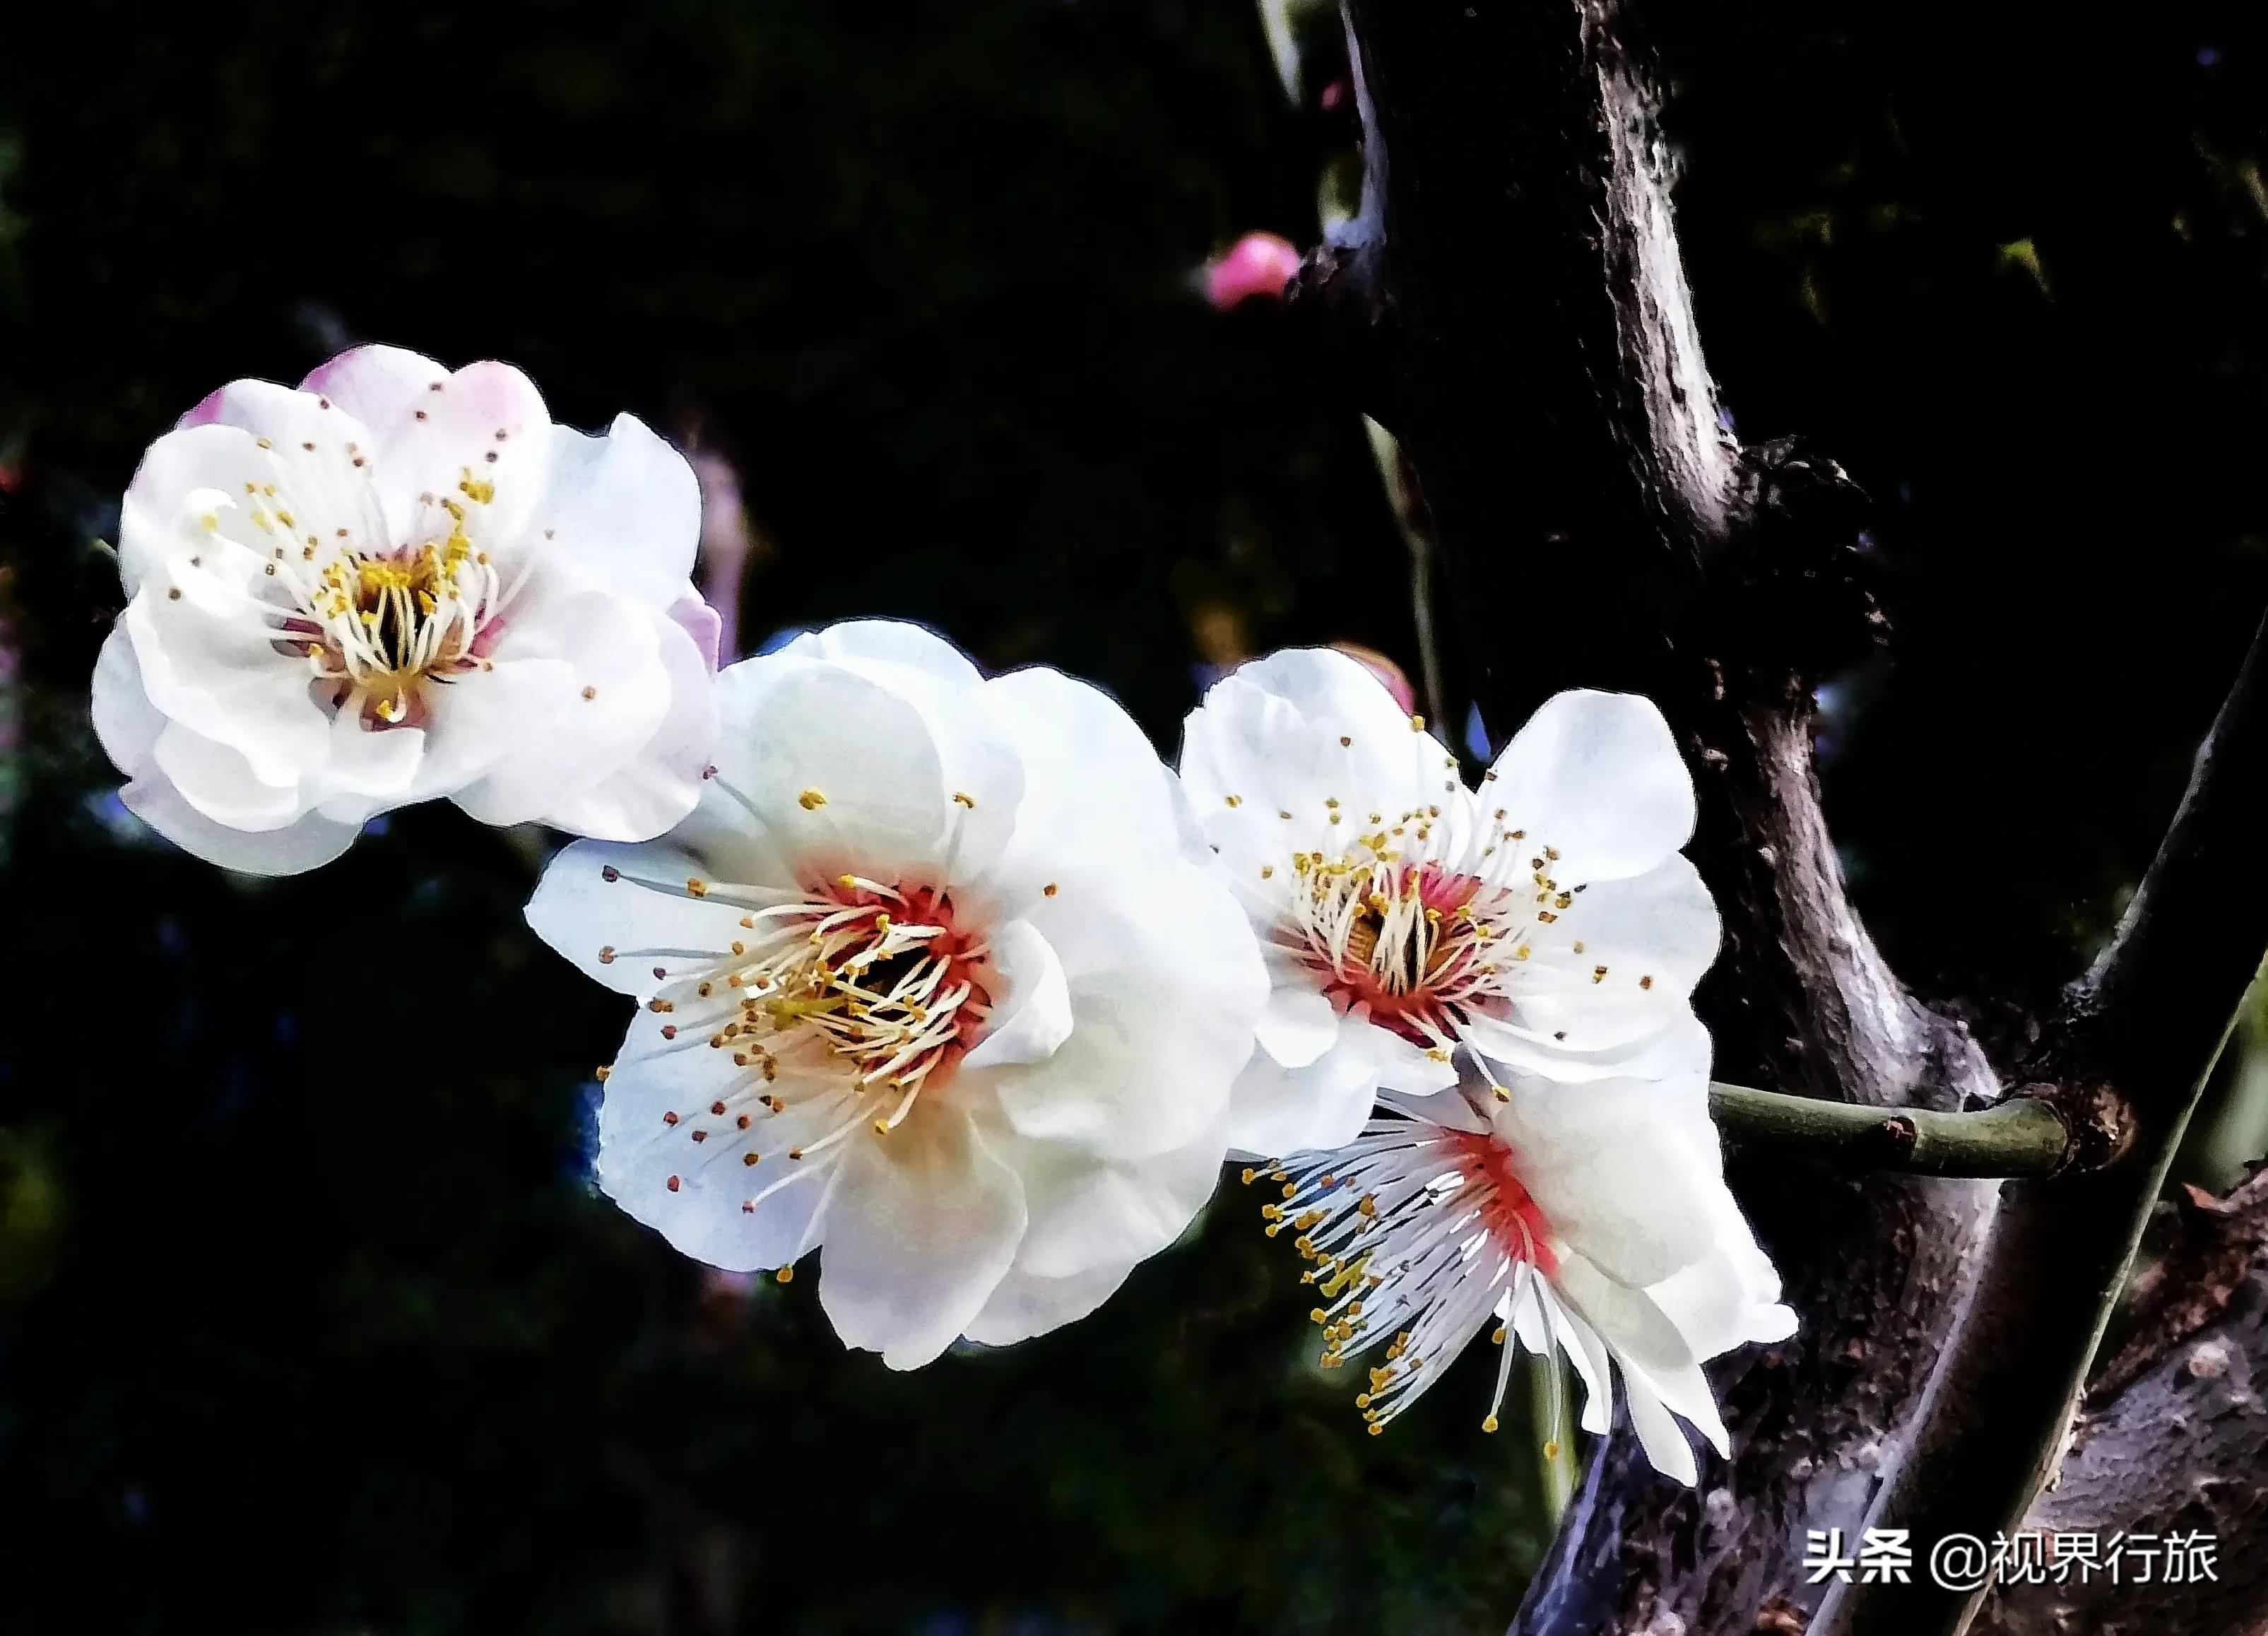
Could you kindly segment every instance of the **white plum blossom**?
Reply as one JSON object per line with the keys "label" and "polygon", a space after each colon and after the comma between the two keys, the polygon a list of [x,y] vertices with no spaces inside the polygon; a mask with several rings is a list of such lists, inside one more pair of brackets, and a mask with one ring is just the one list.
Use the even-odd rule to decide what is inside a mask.
{"label": "white plum blossom", "polygon": [[1475,792],[1462,783],[1454,757],[1356,660],[1334,650],[1290,650],[1244,667],[1216,684],[1187,721],[1181,769],[1187,790],[1262,939],[1273,984],[1253,1057],[1235,1087],[1231,1144],[1259,1157],[1341,1146],[1355,1137],[1383,1090],[1423,1095],[1454,1085],[1461,1045],[1509,1072],[1566,1083],[1655,1078],[1676,1066],[1693,1021],[1690,994],[1718,948],[1719,919],[1697,872],[1678,852],[1695,823],[1692,783],[1658,710],[1638,696],[1575,690],[1552,697],[1511,741]]}
{"label": "white plum blossom", "polygon": [[1741,1344],[1785,1339],[1796,1327],[1771,1264],[1756,1244],[1723,1181],[1719,1139],[1707,1107],[1708,1034],[1690,1021],[1655,1059],[1660,1078],[1597,1077],[1574,1087],[1516,1070],[1496,1084],[1469,1070],[1455,1087],[1419,1098],[1388,1093],[1384,1109],[1341,1150],[1287,1159],[1264,1173],[1281,1198],[1263,1207],[1271,1235],[1290,1230],[1325,1301],[1310,1315],[1324,1330],[1323,1363],[1331,1367],[1382,1343],[1386,1352],[1356,1399],[1374,1434],[1418,1396],[1484,1326],[1504,1348],[1484,1429],[1495,1430],[1516,1341],[1537,1354],[1565,1353],[1585,1386],[1584,1428],[1606,1432],[1613,1398],[1609,1364],[1620,1374],[1633,1426],[1656,1470],[1690,1485],[1697,1477],[1693,1448],[1673,1416],[1695,1426],[1721,1455],[1728,1437],[1699,1364]]}
{"label": "white plum blossom", "polygon": [[534,384],[510,365],[482,362],[454,372],[398,348],[364,347],[334,358],[297,387],[240,380],[211,394],[147,452],[122,502],[118,557],[129,602],[104,648],[93,681],[93,719],[103,746],[127,777],[125,805],[180,846],[209,860],[257,873],[295,873],[338,856],[372,815],[441,796],[491,824],[540,821],[578,833],[628,841],[661,833],[693,806],[712,735],[716,620],[688,581],[700,527],[698,485],[684,460],[628,415],[596,438],[554,425]]}
{"label": "white plum blossom", "polygon": [[1082,1317],[1186,1227],[1218,1182],[1231,1081],[1247,1057],[1268,982],[1247,923],[1156,754],[1123,710],[1095,689],[1042,667],[986,679],[943,640],[907,624],[842,624],[721,673],[717,763],[694,814],[665,840],[637,847],[578,842],[554,861],[526,913],[538,933],[594,978],[644,1003],[605,1083],[596,1169],[603,1190],[688,1255],[726,1270],[778,1269],[821,1249],[821,1301],[843,1340],[902,1368],[928,1362],[957,1338],[1005,1344]]}

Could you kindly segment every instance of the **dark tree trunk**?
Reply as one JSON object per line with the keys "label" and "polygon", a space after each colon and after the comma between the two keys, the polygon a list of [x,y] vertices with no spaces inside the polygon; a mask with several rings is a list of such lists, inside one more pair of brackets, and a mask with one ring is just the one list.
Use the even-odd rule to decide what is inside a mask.
{"label": "dark tree trunk", "polygon": [[[2115,1540],[2151,1538],[2161,1546],[2140,1583],[2130,1565],[2117,1578],[2066,1568],[2063,1576],[2004,1587],[1989,1597],[1973,1630],[1982,1636],[2250,1636],[2268,1622],[2268,1175],[2250,1181],[2224,1203],[2193,1203],[2183,1210],[2181,1234],[2156,1269],[2139,1281],[2132,1335],[2091,1389],[2089,1411],[2063,1464],[2060,1483],[2035,1504],[2024,1527],[2043,1532],[2093,1535],[2106,1559]],[[2207,1575],[2183,1552],[2173,1574],[2166,1572],[2165,1537],[2203,1532],[2217,1542]]]}
{"label": "dark tree trunk", "polygon": [[[1675,726],[1700,786],[1702,821],[1692,850],[1724,912],[1725,954],[1699,998],[1726,1077],[1855,1103],[1971,1107],[1998,1096],[1997,1080],[1962,1025],[1920,1005],[1886,968],[1848,903],[1811,771],[1812,689],[1822,669],[1863,652],[1880,624],[1854,574],[1855,495],[1837,468],[1792,442],[1742,448],[1722,429],[1678,254],[1653,77],[1617,0],[1343,0],[1366,143],[1364,210],[1350,230],[1312,258],[1293,293],[1343,344],[1366,406],[1401,438],[1433,522],[1457,638],[1454,668],[1499,737],[1551,691],[1576,684],[1629,688],[1652,695]],[[1624,1426],[1606,1440],[1513,1628],[1529,1636],[1604,1631],[1799,1632],[1827,1595],[1800,1570],[1807,1529],[1857,1530],[1876,1508],[1981,1264],[2003,1190],[1994,1183],[1848,1177],[1778,1161],[1771,1174],[1734,1154],[1733,1183],[1786,1279],[1802,1327],[1792,1342],[1729,1360],[1716,1372],[1735,1448],[1690,1492],[1656,1476]],[[2066,1100],[2105,1160],[2124,1126],[2093,1116],[2103,1074],[2090,1070]],[[2078,1281],[2099,1283],[2129,1220],[2117,1215]],[[2069,1037],[2089,1035],[2100,987],[2078,993]],[[2049,1181],[2016,1198],[2018,1225],[2044,1222],[2029,1201],[2069,1183]],[[2132,1175],[2110,1182],[2115,1217],[2143,1196]],[[2020,1275],[2004,1234],[1996,1266],[2003,1279]],[[2006,1452],[1976,1469],[1998,1479],[2014,1470]]]}

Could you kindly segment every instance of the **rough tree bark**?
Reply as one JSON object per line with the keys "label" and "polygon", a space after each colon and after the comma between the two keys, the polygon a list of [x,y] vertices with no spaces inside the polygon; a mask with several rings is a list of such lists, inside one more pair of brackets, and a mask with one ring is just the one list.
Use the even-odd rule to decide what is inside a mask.
{"label": "rough tree bark", "polygon": [[2268,1173],[2250,1179],[2223,1202],[2193,1198],[2183,1209],[2177,1238],[2159,1264],[2138,1281],[2130,1338],[2090,1388],[2088,1415],[2075,1437],[2058,1487],[2041,1497],[2025,1521],[2027,1529],[2092,1534],[2100,1540],[2204,1531],[2220,1541],[2213,1578],[2149,1573],[2147,1583],[2080,1574],[2001,1588],[1987,1602],[1973,1630],[1979,1636],[2129,1636],[2163,1632],[2187,1636],[2246,1636],[2261,1629],[2268,1601]]}
{"label": "rough tree bark", "polygon": [[[1654,696],[1679,732],[1703,795],[1694,852],[1725,914],[1726,954],[1700,998],[1725,1078],[1859,1103],[1974,1108],[1999,1096],[1997,1079],[1961,1024],[1923,1006],[1888,970],[1847,902],[1811,770],[1812,690],[1819,674],[1877,637],[1879,623],[1854,572],[1855,494],[1837,468],[1793,443],[1742,448],[1721,425],[1677,251],[1651,66],[1630,44],[1621,0],[1342,0],[1365,138],[1366,202],[1358,221],[1308,260],[1293,297],[1341,337],[1366,408],[1402,439],[1432,519],[1458,630],[1457,668],[1498,735],[1554,689],[1580,684],[1631,688]],[[1784,1274],[1803,1324],[1797,1338],[1719,1371],[1734,1459],[1706,1463],[1697,1493],[1658,1479],[1624,1426],[1605,1441],[1513,1628],[1529,1636],[1605,1631],[1702,1633],[1801,1631],[1825,1594],[1800,1571],[1807,1529],[1856,1530],[1876,1507],[1887,1463],[1916,1413],[1977,1272],[2001,1190],[1990,1183],[1842,1175],[1798,1162],[1734,1155],[1733,1182]],[[2042,1082],[2102,1084],[2101,1063],[2082,1072]]]}

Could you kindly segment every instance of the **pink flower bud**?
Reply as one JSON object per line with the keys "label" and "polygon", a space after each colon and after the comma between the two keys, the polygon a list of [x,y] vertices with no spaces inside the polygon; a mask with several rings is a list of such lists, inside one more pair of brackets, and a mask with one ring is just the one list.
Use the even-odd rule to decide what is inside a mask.
{"label": "pink flower bud", "polygon": [[1300,251],[1285,239],[1263,231],[1247,233],[1224,254],[1209,263],[1204,270],[1204,285],[1205,298],[1216,310],[1227,311],[1250,298],[1280,299],[1286,285],[1298,270],[1301,258]]}

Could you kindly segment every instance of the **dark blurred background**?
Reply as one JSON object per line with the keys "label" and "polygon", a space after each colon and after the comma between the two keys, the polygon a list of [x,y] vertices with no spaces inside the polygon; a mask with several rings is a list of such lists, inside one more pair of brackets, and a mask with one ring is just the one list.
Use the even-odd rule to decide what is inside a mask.
{"label": "dark blurred background", "polygon": [[[1527,1430],[1477,1433],[1487,1361],[1469,1362],[1383,1439],[1362,1437],[1346,1379],[1314,1371],[1298,1271],[1235,1189],[1095,1317],[1035,1343],[897,1375],[835,1342],[806,1284],[751,1286],[686,1264],[583,1182],[592,1076],[626,1020],[521,928],[543,840],[411,810],[314,875],[251,883],[176,855],[122,813],[85,719],[86,678],[120,594],[105,541],[140,449],[214,385],[244,373],[290,380],[353,341],[521,363],[570,424],[631,409],[700,453],[717,553],[742,548],[740,642],[856,612],[919,616],[998,666],[1049,661],[1106,683],[1166,745],[1213,667],[1285,642],[1354,641],[1417,668],[1403,546],[1361,427],[1279,306],[1209,306],[1189,275],[1251,228],[1313,241],[1318,170],[1345,135],[1325,47],[1300,109],[1284,95],[1256,12],[1232,0],[548,4],[484,10],[359,4],[165,10],[78,0],[0,53],[0,1629],[76,1632],[1489,1631],[1510,1615],[1546,1528]],[[1863,907],[1903,972],[2004,1035],[2084,962],[2145,861],[2268,591],[2268,16],[2177,0],[2083,26],[2066,7],[1738,0],[1660,11],[1686,247],[1710,357],[1744,437],[1807,433],[1868,489],[1893,652],[1827,690],[1828,797]],[[2268,1072],[2235,1054],[2183,1169],[2218,1185],[2268,1145]]]}

